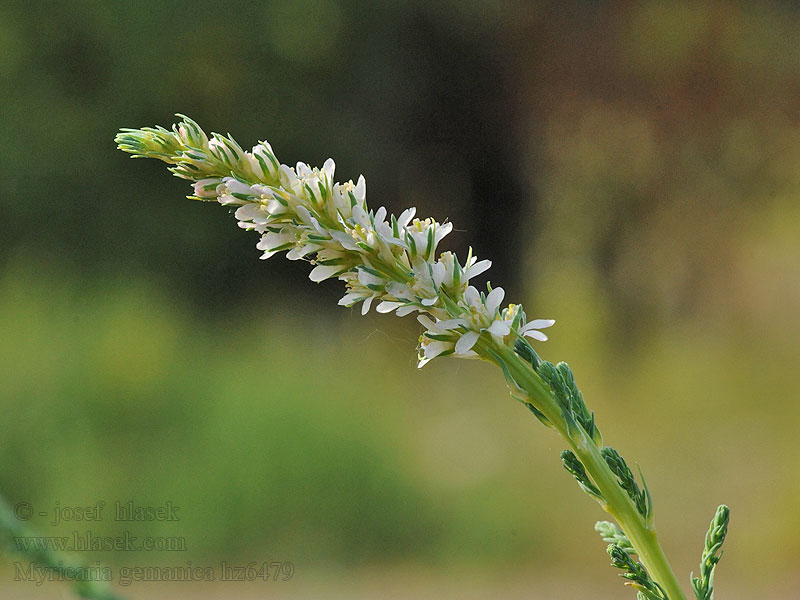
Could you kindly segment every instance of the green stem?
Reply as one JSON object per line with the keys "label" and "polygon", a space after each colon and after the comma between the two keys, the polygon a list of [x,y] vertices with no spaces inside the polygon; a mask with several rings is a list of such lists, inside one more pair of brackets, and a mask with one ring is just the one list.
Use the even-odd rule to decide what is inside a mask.
{"label": "green stem", "polygon": [[660,584],[670,600],[687,600],[659,542],[651,517],[649,523],[640,515],[631,499],[620,486],[617,479],[600,453],[600,448],[581,428],[569,432],[560,407],[548,386],[536,373],[528,363],[523,360],[508,346],[491,348],[502,358],[512,377],[530,398],[532,403],[567,441],[606,500],[599,503],[617,522],[627,536],[640,560],[653,580]]}

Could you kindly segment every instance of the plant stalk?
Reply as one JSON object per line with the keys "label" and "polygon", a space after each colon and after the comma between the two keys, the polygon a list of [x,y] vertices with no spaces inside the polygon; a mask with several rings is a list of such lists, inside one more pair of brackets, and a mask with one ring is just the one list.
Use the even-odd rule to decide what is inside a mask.
{"label": "plant stalk", "polygon": [[562,415],[562,410],[548,386],[531,367],[508,346],[492,348],[503,360],[512,377],[529,397],[531,402],[566,440],[606,500],[598,502],[615,519],[630,541],[636,553],[652,579],[662,587],[670,600],[687,600],[685,595],[661,547],[651,518],[649,523],[640,515],[631,499],[620,486],[616,477],[603,458],[597,444],[579,427],[569,431]]}

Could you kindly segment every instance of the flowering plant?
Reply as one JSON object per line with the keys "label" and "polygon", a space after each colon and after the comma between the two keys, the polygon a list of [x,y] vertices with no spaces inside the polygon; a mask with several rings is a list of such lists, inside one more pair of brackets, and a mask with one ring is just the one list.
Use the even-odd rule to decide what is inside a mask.
{"label": "flowering plant", "polygon": [[[256,246],[263,260],[283,251],[290,260],[305,259],[313,265],[309,278],[316,283],[334,277],[344,282],[346,290],[338,304],[349,307],[360,303],[363,315],[374,305],[377,313],[416,314],[424,329],[419,339],[418,366],[445,355],[486,360],[500,366],[513,397],[523,403],[543,424],[559,433],[570,447],[561,454],[563,466],[574,476],[582,490],[594,498],[617,523],[602,521],[594,526],[608,544],[611,563],[637,592],[638,600],[687,600],[656,537],[651,496],[641,473],[639,483],[624,459],[612,448],[604,444],[593,413],[587,407],[568,364],[543,361],[528,340],[547,341],[544,330],[556,322],[549,319],[528,319],[520,304],[503,305],[504,291],[488,284],[483,292],[469,282],[491,267],[490,260],[479,260],[470,251],[463,263],[451,251],[435,255],[440,242],[452,229],[452,224],[417,218],[413,207],[394,217],[382,207],[373,212],[366,205],[366,180],[334,182],[335,162],[329,158],[320,170],[299,162],[294,168],[280,163],[268,142],[261,142],[246,152],[229,136],[207,134],[191,119],[178,115],[183,120],[168,130],[161,127],[123,130],[116,137],[119,149],[139,157],[157,158],[169,164],[174,175],[193,182],[191,199],[216,202],[232,208],[240,228],[260,234]],[[699,576],[690,580],[697,600],[713,600],[714,571],[727,530],[729,509],[720,505],[708,531]]]}

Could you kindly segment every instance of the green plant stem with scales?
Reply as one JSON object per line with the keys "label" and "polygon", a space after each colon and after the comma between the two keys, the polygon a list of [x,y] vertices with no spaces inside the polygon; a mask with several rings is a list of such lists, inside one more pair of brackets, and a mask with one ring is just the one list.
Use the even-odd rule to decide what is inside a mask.
{"label": "green plant stem with scales", "polygon": [[[535,368],[517,354],[505,350],[500,357],[509,372],[512,384],[518,385],[523,393],[523,401],[540,412],[544,421],[558,431],[572,448],[561,455],[566,465],[589,495],[593,496],[620,526],[625,538],[630,541],[630,547],[639,558],[654,583],[658,584],[666,595],[658,596],[658,591],[653,591],[653,598],[686,599],[658,540],[653,521],[652,505],[645,487],[646,506],[643,514],[634,498],[624,488],[619,476],[609,465],[603,453],[602,441],[599,435],[592,435],[563,412],[563,402],[559,402],[551,387],[535,372]],[[576,456],[579,462],[571,463]],[[581,473],[579,464],[586,470]],[[647,597],[647,592],[640,590]]]}
{"label": "green plant stem with scales", "polygon": [[[259,233],[258,247],[264,260],[281,251],[291,260],[305,259],[315,266],[309,276],[316,283],[333,277],[345,282],[346,292],[339,304],[347,307],[359,304],[364,315],[376,301],[378,313],[415,314],[425,330],[420,337],[419,367],[440,356],[483,359],[500,366],[513,396],[520,401],[544,424],[559,433],[570,447],[561,453],[562,463],[586,493],[593,497],[617,523],[601,521],[595,527],[607,543],[611,563],[637,592],[638,600],[687,600],[660,544],[654,526],[652,499],[642,476],[640,485],[625,461],[614,449],[606,445],[567,364],[543,361],[528,340],[546,341],[543,330],[555,322],[548,319],[528,320],[520,304],[501,306],[505,292],[488,284],[484,293],[468,283],[492,264],[474,257],[471,251],[463,263],[450,251],[436,256],[436,247],[453,225],[415,217],[413,208],[391,217],[383,207],[373,212],[366,205],[366,181],[336,183],[333,178],[335,166],[330,158],[320,170],[299,162],[294,168],[280,163],[268,143],[261,142],[246,152],[229,136],[207,134],[191,119],[183,117],[171,128],[122,129],[116,138],[118,148],[137,157],[156,158],[170,164],[170,172],[193,183],[191,199],[215,202],[232,208],[240,228]],[[696,600],[713,600],[714,571],[727,530],[729,509],[720,505],[709,530],[701,564],[701,576],[691,578]]]}

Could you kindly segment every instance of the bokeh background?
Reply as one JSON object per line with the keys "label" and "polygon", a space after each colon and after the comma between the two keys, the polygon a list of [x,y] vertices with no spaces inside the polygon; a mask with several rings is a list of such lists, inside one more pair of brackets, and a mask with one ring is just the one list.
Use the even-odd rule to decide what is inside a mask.
{"label": "bokeh background", "polygon": [[[654,495],[658,528],[682,582],[697,568],[704,532],[718,502],[732,506],[732,528],[718,575],[718,598],[792,598],[800,580],[800,477],[798,378],[800,309],[800,13],[793,2],[598,2],[285,0],[268,2],[4,0],[0,5],[0,488],[10,503],[29,502],[37,509],[119,502],[181,506],[180,523],[71,523],[56,527],[37,515],[29,523],[46,536],[88,530],[97,535],[183,536],[187,552],[83,552],[86,562],[130,566],[291,561],[296,571],[290,582],[134,584],[123,591],[131,598],[632,598],[612,569],[592,524],[604,516],[559,466],[560,441],[506,394],[501,375],[488,365],[448,359],[415,369],[416,321],[337,308],[339,283],[311,284],[306,266],[277,258],[259,263],[254,236],[241,232],[223,208],[183,200],[190,188],[154,161],[130,161],[111,141],[118,128],[172,123],[175,111],[190,115],[208,130],[230,132],[245,146],[267,138],[283,162],[336,160],[338,180],[367,176],[370,203],[398,213],[407,206],[457,225],[444,246],[494,260],[489,276],[534,316],[559,320],[540,354],[569,361],[608,442],[642,467]],[[2,555],[0,596],[18,598],[68,597],[67,584],[14,582],[13,554]]]}

